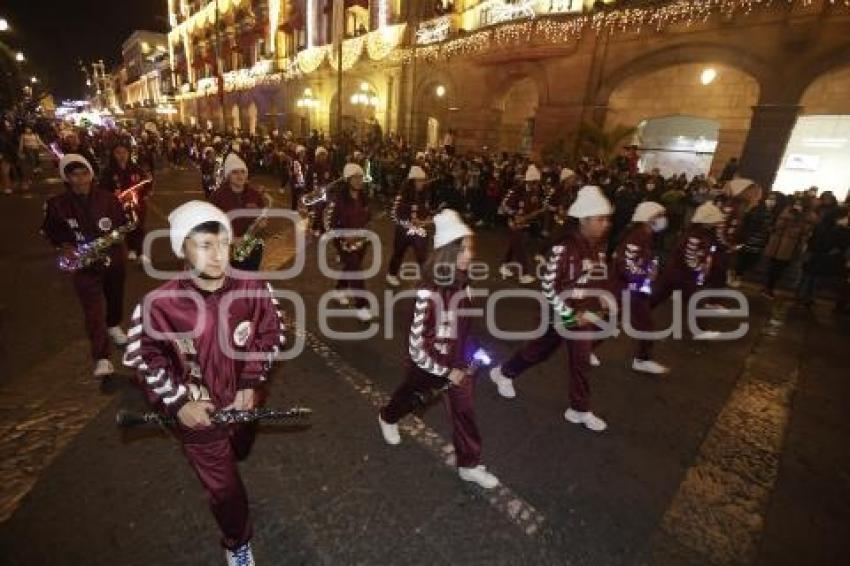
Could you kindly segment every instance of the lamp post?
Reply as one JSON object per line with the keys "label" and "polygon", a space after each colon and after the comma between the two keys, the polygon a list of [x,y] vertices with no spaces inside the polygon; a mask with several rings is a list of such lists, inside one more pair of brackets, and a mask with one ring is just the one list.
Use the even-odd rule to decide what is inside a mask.
{"label": "lamp post", "polygon": [[365,133],[366,125],[365,123],[370,109],[374,110],[379,105],[379,98],[373,93],[372,93],[368,84],[364,82],[365,83],[361,83],[359,91],[351,95],[350,100],[351,104],[357,108],[362,109],[363,118],[362,121],[363,125],[362,128]]}

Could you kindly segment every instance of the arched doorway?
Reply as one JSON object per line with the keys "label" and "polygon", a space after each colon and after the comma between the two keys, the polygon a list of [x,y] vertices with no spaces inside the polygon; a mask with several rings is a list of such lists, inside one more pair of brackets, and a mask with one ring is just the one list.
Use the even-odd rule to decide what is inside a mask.
{"label": "arched doorway", "polygon": [[649,171],[656,168],[665,176],[676,175],[685,172],[689,178],[700,174],[705,175],[709,173],[717,144],[720,127],[719,121],[691,116],[669,116],[644,120],[638,126],[636,135],[641,155],[639,166],[641,171]]}
{"label": "arched doorway", "polygon": [[790,193],[816,186],[821,190],[832,190],[841,201],[845,198],[850,187],[850,93],[850,66],[823,74],[807,88],[800,102],[802,109],[788,143],[773,186],[774,190]]}
{"label": "arched doorway", "polygon": [[[690,137],[701,127],[694,119],[704,119],[717,123],[716,143],[708,170],[717,175],[729,157],[738,157],[743,147],[749,129],[753,106],[757,103],[759,95],[758,81],[749,74],[734,67],[707,62],[672,65],[626,79],[613,90],[608,98],[605,127],[611,129],[618,125],[637,127],[656,118],[682,117],[687,119],[657,123],[667,128],[667,135]],[[678,133],[668,129],[676,126],[683,128]]]}
{"label": "arched doorway", "polygon": [[534,135],[534,124],[537,108],[539,104],[539,95],[537,86],[532,78],[523,78],[512,85],[501,101],[498,108],[502,113],[498,137],[499,149],[503,151],[516,152],[527,154],[531,152]]}
{"label": "arched doorway", "polygon": [[[358,81],[354,83],[343,85],[342,114],[342,131],[353,136],[358,139],[364,139],[378,127],[377,112],[382,108],[382,103],[374,86],[365,81]],[[333,95],[329,109],[329,130],[332,135],[336,135],[338,126],[337,119],[337,94]]]}
{"label": "arched doorway", "polygon": [[427,132],[426,147],[430,149],[437,148],[440,144],[440,121],[436,118],[432,117],[428,117],[427,122]]}
{"label": "arched doorway", "polygon": [[416,122],[414,140],[417,147],[424,147],[435,148],[441,146],[443,137],[451,126],[450,119],[451,105],[450,100],[455,94],[451,86],[440,80],[427,82],[420,90],[415,117]]}
{"label": "arched doorway", "polygon": [[248,132],[252,135],[256,133],[257,127],[258,115],[258,111],[257,104],[252,101],[249,105],[247,111],[247,126]]}
{"label": "arched doorway", "polygon": [[230,109],[230,128],[234,131],[241,130],[241,125],[239,107],[235,102]]}

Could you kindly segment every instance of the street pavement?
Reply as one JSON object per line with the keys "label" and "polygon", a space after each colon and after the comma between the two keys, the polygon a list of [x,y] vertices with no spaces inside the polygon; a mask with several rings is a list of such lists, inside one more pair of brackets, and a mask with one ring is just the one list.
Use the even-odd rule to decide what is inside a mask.
{"label": "street pavement", "polygon": [[[634,345],[624,335],[606,342],[597,351],[604,364],[592,372],[593,408],[610,423],[607,432],[598,435],[566,423],[565,351],[518,379],[516,400],[501,399],[485,375],[480,375],[475,405],[484,439],[484,462],[504,483],[491,493],[460,482],[452,466],[451,431],[441,406],[405,423],[402,446],[386,447],[377,428],[376,410],[402,378],[409,299],[398,302],[392,320],[382,316],[377,337],[350,343],[325,337],[316,318],[318,300],[332,285],[317,269],[315,243],[307,243],[304,272],[295,279],[273,283],[304,298],[305,318],[290,309],[291,344],[303,340],[303,352],[273,372],[269,406],[307,405],[315,410],[310,426],[264,426],[251,456],[241,467],[252,504],[257,562],[266,564],[850,564],[850,457],[846,448],[850,391],[846,376],[848,319],[833,316],[825,303],[808,312],[782,300],[773,305],[751,292],[748,334],[733,342],[665,341],[656,347],[656,358],[674,369],[666,378],[647,377],[628,370]],[[55,268],[53,251],[37,234],[43,200],[63,187],[54,181],[41,183],[32,194],[0,197],[0,472],[0,564],[28,565],[169,564],[223,564],[217,532],[200,487],[173,440],[160,430],[119,431],[113,423],[117,409],[144,407],[123,369],[115,393],[103,395],[91,378],[81,315],[68,281]],[[168,211],[190,198],[200,198],[198,172],[190,169],[159,174],[150,227],[165,228]],[[514,330],[533,327],[536,307],[526,298],[500,300],[495,316],[500,328]],[[291,228],[276,220],[265,263],[270,269],[288,265],[297,248]],[[505,247],[504,233],[487,229],[479,234],[478,253],[494,268]],[[158,283],[133,266],[127,282],[127,309]],[[521,343],[494,339],[479,324],[478,333],[497,361],[509,356]],[[160,267],[175,268],[164,241],[154,246],[154,261]],[[384,242],[390,242],[390,221],[380,212],[374,223]],[[516,283],[492,279],[479,286],[492,292],[511,288]],[[353,319],[331,322],[335,329],[355,331],[366,327]],[[383,294],[384,256],[380,273],[366,284],[370,290]],[[734,328],[740,321],[713,323],[718,328]],[[670,317],[669,309],[659,313],[659,323]],[[273,190],[274,179],[259,178]]]}

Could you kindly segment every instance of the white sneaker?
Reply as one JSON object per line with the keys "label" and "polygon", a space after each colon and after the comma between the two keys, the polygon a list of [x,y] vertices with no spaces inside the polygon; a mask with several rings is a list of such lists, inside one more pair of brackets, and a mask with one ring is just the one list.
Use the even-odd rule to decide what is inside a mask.
{"label": "white sneaker", "polygon": [[476,483],[481,487],[485,489],[492,489],[499,485],[499,481],[497,477],[486,471],[485,466],[479,465],[473,468],[458,467],[459,476],[462,480]]}
{"label": "white sneaker", "polygon": [[110,360],[106,359],[101,359],[96,362],[95,368],[93,373],[94,377],[98,378],[102,378],[110,376],[114,374],[115,370],[113,365]]}
{"label": "white sneaker", "polygon": [[379,414],[378,416],[378,420],[381,432],[386,443],[390,445],[397,445],[401,443],[401,438],[397,424],[392,424],[385,422]]}
{"label": "white sneaker", "polygon": [[715,340],[719,338],[721,333],[718,331],[703,331],[693,335],[693,340]]}
{"label": "white sneaker", "polygon": [[120,326],[116,326],[107,328],[107,332],[110,337],[115,345],[119,347],[123,347],[127,345],[128,341],[128,337]]}
{"label": "white sneaker", "polygon": [[528,284],[532,283],[537,279],[532,275],[528,274],[524,274],[519,278],[519,282],[522,284]]}
{"label": "white sneaker", "polygon": [[581,424],[590,430],[598,432],[604,431],[607,427],[606,422],[589,411],[585,412],[580,412],[569,408],[565,413],[565,419],[572,424]]}
{"label": "white sneaker", "polygon": [[136,252],[131,250],[131,251],[128,252],[127,259],[130,261],[136,261],[138,258],[138,254],[137,256]]}
{"label": "white sneaker", "polygon": [[513,274],[511,269],[504,265],[503,265],[499,267],[499,272],[502,278],[502,279],[506,279],[512,276]]}
{"label": "white sneaker", "polygon": [[362,322],[369,322],[374,319],[374,315],[370,309],[365,307],[362,307],[357,309],[356,313],[356,317]]}
{"label": "white sneaker", "polygon": [[347,295],[344,291],[334,290],[333,293],[333,297],[339,305],[343,306],[347,306],[350,304],[350,300]]}
{"label": "white sneaker", "polygon": [[391,286],[393,287],[397,287],[400,285],[400,281],[397,276],[391,275],[392,274],[387,274],[386,278],[386,282]]}
{"label": "white sneaker", "polygon": [[250,543],[247,543],[233,551],[226,549],[225,552],[227,562],[227,566],[255,566],[254,559]]}
{"label": "white sneaker", "polygon": [[151,262],[149,257],[143,254],[142,254],[138,256],[138,258],[139,262],[143,264],[150,264]]}
{"label": "white sneaker", "polygon": [[516,394],[513,381],[502,374],[500,366],[496,366],[490,370],[489,374],[490,380],[497,386],[498,394],[505,398],[515,398]]}
{"label": "white sneaker", "polygon": [[632,369],[635,371],[651,374],[659,375],[669,373],[669,368],[666,367],[652,360],[645,360],[633,359]]}
{"label": "white sneaker", "polygon": [[589,355],[589,362],[590,366],[595,367],[599,367],[601,366],[601,362],[599,358],[597,357],[595,353],[591,352]]}

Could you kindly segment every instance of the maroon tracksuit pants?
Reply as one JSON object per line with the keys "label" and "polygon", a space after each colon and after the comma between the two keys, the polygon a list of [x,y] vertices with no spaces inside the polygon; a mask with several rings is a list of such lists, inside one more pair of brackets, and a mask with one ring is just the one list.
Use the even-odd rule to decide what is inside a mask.
{"label": "maroon tracksuit pants", "polygon": [[252,525],[250,520],[247,494],[236,463],[247,458],[255,438],[256,428],[255,424],[240,424],[201,430],[189,430],[181,428],[178,437],[181,441],[184,453],[206,492],[212,513],[220,529],[222,536],[221,543],[225,548],[234,550],[248,542],[252,536]]}
{"label": "maroon tracksuit pants", "polygon": [[135,212],[137,227],[127,235],[126,240],[127,246],[130,251],[134,251],[137,255],[141,255],[143,252],[143,243],[146,232],[145,227],[147,213],[146,212],[146,206],[140,203],[136,208]]}
{"label": "maroon tracksuit pants", "polygon": [[388,273],[393,276],[397,276],[400,270],[401,265],[408,247],[413,247],[415,258],[421,270],[424,266],[427,256],[427,238],[419,236],[407,234],[407,229],[402,227],[396,227],[393,254],[390,260]]}
{"label": "maroon tracksuit pants", "polygon": [[508,247],[502,263],[507,264],[514,262],[519,263],[522,270],[521,274],[531,274],[528,258],[525,248],[525,231],[511,229],[508,231],[509,235]]}
{"label": "maroon tracksuit pants", "polygon": [[110,345],[107,328],[119,325],[122,319],[124,294],[125,268],[123,261],[115,261],[108,268],[98,267],[83,269],[72,274],[72,282],[83,311],[86,330],[91,344],[91,355],[94,360],[108,359],[110,355]]}
{"label": "maroon tracksuit pants", "polygon": [[[652,332],[654,329],[652,322],[651,312],[652,308],[652,300],[650,295],[634,291],[627,291],[630,295],[629,311],[631,328],[638,331],[645,332]],[[637,340],[637,344],[636,359],[645,361],[651,359],[653,341],[649,340]]]}
{"label": "maroon tracksuit pants", "polygon": [[[336,290],[343,290],[347,289],[358,290],[364,290],[365,286],[362,277],[355,277],[349,274],[358,272],[362,270],[362,265],[366,252],[366,246],[357,251],[345,251],[339,246],[338,248],[340,260],[342,264],[341,271],[344,273],[337,279]],[[368,301],[363,297],[357,297],[352,299],[353,303],[356,308],[367,307]]]}
{"label": "maroon tracksuit pants", "polygon": [[[453,442],[458,467],[476,467],[480,462],[482,441],[476,422],[474,408],[474,378],[468,377],[460,385],[450,387],[443,397],[450,416],[453,428]],[[435,376],[415,367],[408,370],[405,380],[395,391],[388,405],[381,410],[381,417],[386,423],[394,424],[418,408],[416,393],[422,394],[445,385],[445,379]]]}
{"label": "maroon tracksuit pants", "polygon": [[590,369],[589,357],[593,347],[593,341],[587,340],[567,339],[558,334],[554,327],[550,326],[546,333],[541,337],[527,343],[519,350],[505,363],[501,367],[501,371],[504,376],[511,379],[516,379],[527,369],[549,358],[558,346],[564,343],[568,354],[569,381],[568,390],[570,408],[580,412],[589,411],[590,390],[588,378]]}

